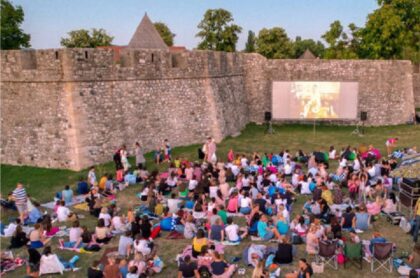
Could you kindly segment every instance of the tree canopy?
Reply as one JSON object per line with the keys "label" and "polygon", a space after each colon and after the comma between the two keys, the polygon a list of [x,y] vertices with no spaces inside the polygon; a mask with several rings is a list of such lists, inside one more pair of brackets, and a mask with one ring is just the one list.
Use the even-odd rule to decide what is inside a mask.
{"label": "tree canopy", "polygon": [[256,37],[254,32],[250,30],[248,32],[247,42],[246,42],[244,51],[248,53],[251,53],[256,51]]}
{"label": "tree canopy", "polygon": [[280,59],[289,58],[292,56],[293,50],[292,43],[288,37],[286,32],[283,28],[279,27],[274,27],[270,29],[264,28],[260,31],[256,42],[257,48],[257,52],[264,56],[268,58],[275,59]]}
{"label": "tree canopy", "polygon": [[198,28],[201,30],[195,35],[203,40],[198,44],[198,49],[206,49],[211,50],[232,52],[236,50],[236,44],[238,40],[238,35],[241,33],[242,29],[241,27],[233,23],[234,20],[231,13],[229,11],[222,9],[208,9],[198,26]]}
{"label": "tree canopy", "polygon": [[1,43],[0,48],[3,49],[18,49],[28,47],[30,47],[30,35],[23,32],[23,31],[20,27],[24,20],[24,12],[21,6],[14,6],[7,0],[1,0],[0,5],[0,19],[1,23],[0,30]]}
{"label": "tree canopy", "polygon": [[70,31],[68,34],[69,37],[61,39],[61,45],[68,48],[94,48],[100,46],[110,46],[113,40],[112,36],[108,35],[104,29],[97,29],[93,28],[91,31],[84,29]]}
{"label": "tree canopy", "polygon": [[171,31],[167,25],[165,23],[161,22],[157,22],[153,24],[157,30],[165,43],[168,46],[173,46],[174,42],[174,37],[177,36],[173,33]]}
{"label": "tree canopy", "polygon": [[293,45],[293,53],[291,58],[299,58],[307,49],[311,51],[316,57],[323,57],[325,49],[325,46],[319,41],[315,41],[311,39],[303,39],[299,36],[297,36],[295,40],[292,45]]}

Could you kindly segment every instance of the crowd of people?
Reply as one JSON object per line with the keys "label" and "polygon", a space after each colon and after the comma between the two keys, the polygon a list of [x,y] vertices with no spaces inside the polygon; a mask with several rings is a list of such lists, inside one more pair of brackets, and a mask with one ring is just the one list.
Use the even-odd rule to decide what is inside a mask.
{"label": "crowd of people", "polygon": [[[51,237],[61,232],[56,223],[71,223],[66,240],[58,240],[59,248],[79,252],[98,252],[111,242],[118,243],[118,251],[107,259],[106,263],[94,261],[87,271],[87,277],[149,277],[161,272],[164,266],[156,238],[165,236],[170,239],[187,239],[191,243],[182,249],[177,257],[178,277],[231,277],[235,272],[242,274],[246,269],[238,268],[237,262],[242,259],[245,265],[252,265],[252,277],[278,277],[282,265],[298,264],[295,272],[287,273],[285,277],[311,277],[314,271],[307,259],[318,254],[321,242],[335,243],[342,256],[345,244],[349,242],[363,245],[364,260],[371,261],[374,244],[389,242],[380,231],[373,231],[371,240],[361,240],[359,235],[372,229],[371,224],[383,214],[388,215],[398,211],[398,202],[390,172],[397,165],[397,161],[392,155],[392,148],[397,139],[387,142],[389,157],[382,158],[380,152],[372,146],[361,148],[346,147],[339,151],[331,146],[328,152],[315,151],[307,155],[301,149],[294,154],[287,149],[276,153],[235,154],[231,148],[224,162],[216,157],[216,142],[210,137],[199,151],[199,161],[192,162],[180,157],[173,157],[169,140],[164,140],[154,153],[154,163],[168,163],[167,171],[147,171],[143,148],[136,142],[133,154],[136,161],[135,167],[130,166],[128,149],[124,145],[114,153],[115,177],[111,174],[103,174],[98,179],[95,167],[90,168],[86,181],[80,180],[76,192],[85,196],[82,204],[97,221],[95,229],[91,230],[81,224],[73,207],[76,194],[67,186],[55,196],[57,200],[51,213],[42,213],[38,204],[31,203],[22,184],[18,184],[16,188],[9,196],[20,216],[6,227],[2,227],[2,235],[11,236],[10,249],[27,246],[29,258],[27,272],[32,277],[38,277],[43,263],[52,263],[43,257],[56,256],[55,261],[65,270],[79,270],[75,265],[77,258],[67,262],[51,252]],[[115,194],[130,185],[138,186],[138,205],[122,212]],[[413,271],[420,268],[420,245],[416,244],[406,263]],[[243,258],[228,259],[224,257],[225,248],[238,245],[244,249]],[[413,228],[413,240],[417,242],[420,220]],[[297,257],[297,247],[300,243],[305,245],[305,253]],[[415,208],[416,219],[420,219],[420,199]],[[296,202],[300,197],[305,199],[303,206],[297,207]],[[338,167],[332,170],[330,166],[332,160],[337,160]],[[38,248],[45,248],[41,255]]]}

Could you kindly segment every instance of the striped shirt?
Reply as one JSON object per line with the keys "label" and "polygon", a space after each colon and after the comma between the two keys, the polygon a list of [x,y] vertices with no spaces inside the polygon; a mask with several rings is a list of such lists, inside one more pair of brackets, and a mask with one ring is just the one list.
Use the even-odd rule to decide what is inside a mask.
{"label": "striped shirt", "polygon": [[24,188],[16,188],[13,192],[13,196],[15,200],[15,203],[18,205],[22,204],[26,204],[27,200],[27,196],[26,192]]}

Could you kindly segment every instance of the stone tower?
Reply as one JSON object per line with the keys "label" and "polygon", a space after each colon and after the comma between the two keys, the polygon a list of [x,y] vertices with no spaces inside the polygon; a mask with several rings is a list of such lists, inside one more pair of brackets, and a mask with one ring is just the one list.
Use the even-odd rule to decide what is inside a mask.
{"label": "stone tower", "polygon": [[169,50],[167,46],[164,42],[159,33],[156,29],[154,25],[146,13],[137,28],[128,45],[128,48],[154,49]]}

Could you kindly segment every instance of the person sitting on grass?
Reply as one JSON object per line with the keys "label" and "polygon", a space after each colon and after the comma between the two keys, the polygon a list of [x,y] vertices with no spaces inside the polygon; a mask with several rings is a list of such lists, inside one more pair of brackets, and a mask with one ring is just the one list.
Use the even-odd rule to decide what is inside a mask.
{"label": "person sitting on grass", "polygon": [[33,248],[40,248],[50,241],[50,238],[45,238],[44,236],[44,232],[42,226],[38,223],[34,225],[34,230],[31,231],[29,235],[30,245]]}
{"label": "person sitting on grass", "polygon": [[204,231],[201,229],[200,228],[197,232],[196,236],[193,238],[192,247],[192,255],[195,259],[201,253],[203,246],[207,246],[208,245],[208,241],[206,237],[205,236]]}
{"label": "person sitting on grass", "polygon": [[100,243],[104,243],[107,244],[111,239],[110,231],[108,227],[105,226],[105,223],[103,218],[102,218],[98,220],[97,228],[96,226],[95,231],[95,238],[96,242]]}
{"label": "person sitting on grass", "polygon": [[212,276],[214,278],[229,278],[232,276],[236,269],[236,265],[232,264],[230,265],[225,262],[217,251],[216,250],[213,254],[214,260],[211,264],[211,268]]}
{"label": "person sitting on grass", "polygon": [[136,274],[139,276],[145,273],[147,267],[144,259],[141,253],[137,253],[133,256],[135,257],[129,262],[128,267],[130,273],[134,273],[130,270],[134,267],[136,268]]}
{"label": "person sitting on grass", "polygon": [[121,274],[119,270],[119,266],[120,265],[116,264],[116,261],[114,257],[109,257],[108,259],[108,263],[104,268],[104,272],[103,270],[104,276],[105,278],[109,277],[116,278],[122,278]]}
{"label": "person sitting on grass", "polygon": [[60,248],[76,249],[81,247],[83,246],[82,239],[82,235],[83,231],[80,227],[80,224],[78,220],[77,220],[73,222],[72,227],[69,232],[69,241],[65,242],[61,239],[59,239]]}
{"label": "person sitting on grass", "polygon": [[292,263],[294,254],[296,251],[293,245],[289,243],[289,239],[286,235],[279,244],[273,260],[274,263],[279,264],[288,264]]}
{"label": "person sitting on grass", "polygon": [[309,278],[313,275],[313,271],[311,265],[303,258],[302,257],[299,261],[298,266],[298,270],[291,273],[286,274],[285,278]]}
{"label": "person sitting on grass", "polygon": [[214,221],[216,222],[212,225],[211,226],[208,233],[208,238],[213,241],[223,242],[225,238],[224,227],[221,219],[219,218],[218,218]]}
{"label": "person sitting on grass", "polygon": [[100,261],[96,260],[94,260],[89,268],[88,267],[87,273],[87,277],[90,278],[102,278],[105,276],[100,268]]}
{"label": "person sitting on grass", "polygon": [[191,261],[191,258],[188,254],[184,259],[182,263],[180,265],[178,269],[178,278],[200,278],[199,271],[198,273],[197,265],[196,263]]}
{"label": "person sitting on grass", "polygon": [[232,217],[228,217],[227,222],[228,225],[225,228],[226,237],[229,242],[233,243],[237,243],[244,239],[247,235],[248,233],[246,230],[241,233],[240,234],[240,229],[238,225],[233,222],[233,218]]}
{"label": "person sitting on grass", "polygon": [[258,235],[262,240],[267,241],[273,239],[274,237],[278,240],[281,240],[282,237],[281,236],[275,227],[269,227],[267,221],[268,223],[268,219],[266,215],[262,215],[261,219],[258,222],[257,228],[258,230]]}
{"label": "person sitting on grass", "polygon": [[[18,248],[19,248],[26,245],[27,244],[29,240],[27,237],[25,232],[23,232],[22,227],[19,223],[16,227],[14,232],[11,238],[10,243],[9,249]],[[20,222],[20,219],[19,220]]]}

